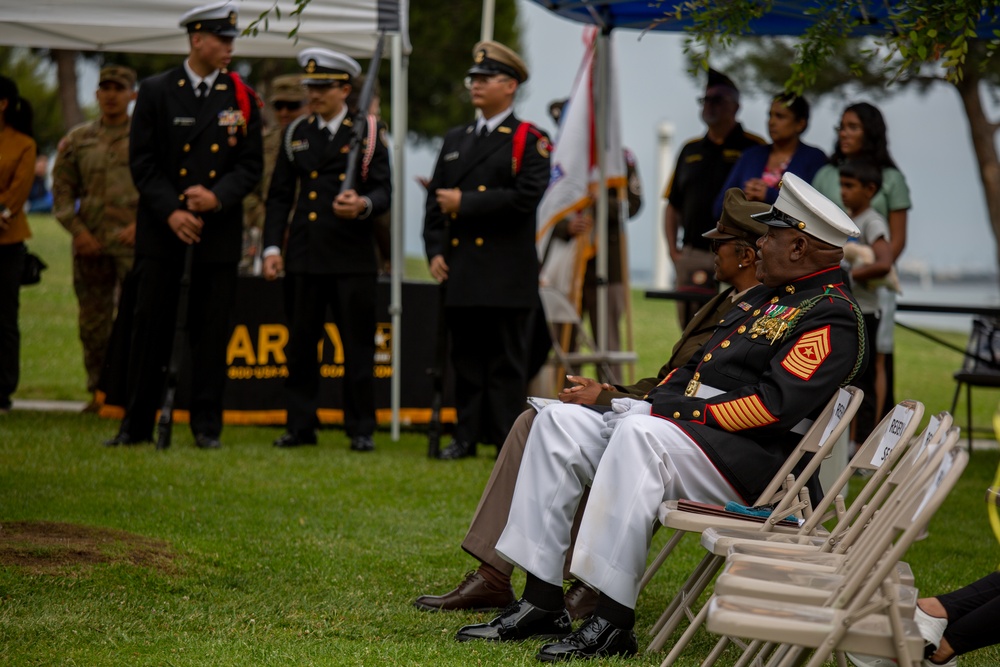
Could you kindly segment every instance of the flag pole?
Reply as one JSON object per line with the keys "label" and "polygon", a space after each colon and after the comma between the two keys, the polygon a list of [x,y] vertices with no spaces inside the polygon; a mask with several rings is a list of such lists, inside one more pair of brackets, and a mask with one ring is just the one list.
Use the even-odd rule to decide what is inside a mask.
{"label": "flag pole", "polygon": [[[597,73],[597,84],[592,91],[595,96],[595,132],[598,174],[597,182],[598,186],[595,221],[597,236],[596,284],[597,294],[597,323],[596,340],[599,354],[604,355],[608,349],[608,324],[607,320],[608,304],[608,190],[606,185],[607,177],[608,118],[609,98],[608,92],[609,68],[610,27],[604,27],[599,31],[596,41]],[[610,382],[613,378],[601,378],[602,381]]]}

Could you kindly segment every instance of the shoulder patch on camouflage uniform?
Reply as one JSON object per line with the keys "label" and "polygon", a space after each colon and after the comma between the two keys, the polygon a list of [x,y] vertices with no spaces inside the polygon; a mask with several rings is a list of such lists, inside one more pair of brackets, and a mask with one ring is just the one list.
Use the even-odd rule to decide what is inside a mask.
{"label": "shoulder patch on camouflage uniform", "polygon": [[805,333],[800,337],[791,350],[781,362],[781,366],[792,375],[807,382],[831,352],[830,337],[830,326]]}
{"label": "shoulder patch on camouflage uniform", "polygon": [[765,426],[777,422],[777,418],[768,411],[758,396],[757,394],[714,405],[709,405],[708,409],[720,426],[726,431],[733,432]]}

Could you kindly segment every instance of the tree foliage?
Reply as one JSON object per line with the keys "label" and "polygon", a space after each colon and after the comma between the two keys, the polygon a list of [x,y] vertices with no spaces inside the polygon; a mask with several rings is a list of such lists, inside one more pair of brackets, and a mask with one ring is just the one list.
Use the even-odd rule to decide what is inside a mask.
{"label": "tree foliage", "polygon": [[[893,80],[912,79],[929,74],[956,84],[964,76],[970,51],[983,41],[982,26],[997,19],[1000,0],[910,0],[906,2],[866,0],[819,0],[807,12],[815,19],[808,29],[794,41],[794,52],[782,88],[797,93],[824,87],[823,78],[829,79],[828,65],[837,60],[853,75],[863,78],[877,72],[878,77]],[[692,16],[693,23],[685,48],[694,67],[706,68],[710,53],[734,47],[735,39],[752,34],[750,23],[773,9],[774,0],[737,0],[721,3],[710,0],[690,0],[679,5]],[[872,32],[874,9],[889,9],[869,45],[850,53],[855,59],[848,62],[839,56],[851,51],[850,40],[862,30]],[[977,67],[985,67],[991,62],[1000,34],[995,31],[984,36],[989,44],[975,58]]]}
{"label": "tree foliage", "polygon": [[17,47],[0,47],[0,70],[17,84],[20,96],[28,100],[33,108],[33,126],[36,142],[41,153],[54,151],[58,141],[64,134],[61,108],[53,78],[51,62],[42,54],[29,49]]}

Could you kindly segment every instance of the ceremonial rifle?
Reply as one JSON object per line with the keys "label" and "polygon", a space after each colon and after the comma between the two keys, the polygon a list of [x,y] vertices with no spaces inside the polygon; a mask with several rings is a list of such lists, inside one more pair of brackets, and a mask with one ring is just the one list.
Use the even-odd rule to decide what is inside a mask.
{"label": "ceremonial rifle", "polygon": [[184,262],[177,302],[177,310],[174,337],[171,353],[166,373],[164,398],[158,419],[156,449],[160,450],[169,448],[171,441],[173,418],[173,412],[179,367],[187,332],[187,316],[190,299],[190,289],[194,252],[194,245],[190,244],[185,248]]}
{"label": "ceremonial rifle", "polygon": [[[382,57],[385,35],[383,30],[379,35],[359,98],[352,129],[353,129],[344,180],[340,188],[341,193],[354,189],[362,147],[367,131],[369,110],[374,94],[377,77]],[[372,136],[371,141],[377,140]]]}

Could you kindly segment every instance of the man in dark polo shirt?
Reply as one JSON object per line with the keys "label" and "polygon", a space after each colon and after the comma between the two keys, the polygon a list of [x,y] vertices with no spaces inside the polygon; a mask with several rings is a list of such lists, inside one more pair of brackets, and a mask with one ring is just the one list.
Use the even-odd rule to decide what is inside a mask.
{"label": "man in dark polo shirt", "polygon": [[[746,148],[767,142],[760,137],[745,131],[735,118],[739,109],[739,92],[732,80],[722,73],[710,69],[705,94],[700,100],[702,107],[701,116],[708,129],[705,136],[689,141],[681,150],[672,176],[663,196],[669,200],[664,221],[667,246],[675,268],[677,291],[693,292],[709,298],[716,293],[718,285],[714,278],[713,258],[708,241],[701,235],[714,227],[716,220],[712,212],[713,203],[725,183],[731,169]],[[685,327],[702,302],[698,301],[678,301],[678,312],[681,328]]]}

